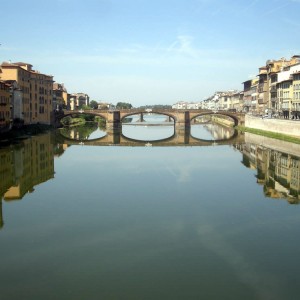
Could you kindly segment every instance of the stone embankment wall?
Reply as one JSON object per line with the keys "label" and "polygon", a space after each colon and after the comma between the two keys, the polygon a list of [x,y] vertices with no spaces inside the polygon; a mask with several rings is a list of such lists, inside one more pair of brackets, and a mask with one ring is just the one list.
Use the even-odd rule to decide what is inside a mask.
{"label": "stone embankment wall", "polygon": [[284,134],[287,135],[296,137],[300,137],[300,119],[299,121],[295,120],[273,119],[264,118],[264,119],[257,117],[252,116],[250,115],[246,115],[245,118],[245,127],[262,130],[267,131]]}
{"label": "stone embankment wall", "polygon": [[214,122],[227,127],[233,127],[234,125],[234,121],[229,118],[225,117],[213,116],[211,118],[213,122]]}

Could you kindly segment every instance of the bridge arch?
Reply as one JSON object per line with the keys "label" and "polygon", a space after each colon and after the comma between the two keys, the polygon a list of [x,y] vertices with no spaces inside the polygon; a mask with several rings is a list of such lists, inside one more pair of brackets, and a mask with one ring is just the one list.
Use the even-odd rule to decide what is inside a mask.
{"label": "bridge arch", "polygon": [[65,141],[76,142],[80,143],[81,142],[85,144],[88,144],[93,143],[98,141],[101,142],[99,141],[104,141],[106,140],[108,135],[107,134],[101,137],[90,139],[75,139],[68,137],[64,135],[60,132],[59,134],[64,140]]}
{"label": "bridge arch", "polygon": [[123,140],[132,142],[145,144],[147,143],[154,144],[158,144],[164,142],[173,141],[176,136],[174,132],[171,136],[170,136],[166,138],[155,140],[141,140],[130,138],[126,136],[122,133],[121,135]]}
{"label": "bridge arch", "polygon": [[190,117],[191,121],[198,117],[204,116],[207,115],[217,115],[226,116],[232,119],[234,123],[234,127],[235,126],[239,125],[240,121],[238,117],[235,115],[225,111],[218,111],[216,112],[210,111],[207,112],[191,113],[191,115]]}
{"label": "bridge arch", "polygon": [[68,116],[72,116],[77,115],[75,116],[79,115],[78,116],[83,114],[90,115],[98,116],[106,120],[107,120],[107,116],[101,113],[88,111],[69,111],[69,112],[62,114],[57,118],[60,120],[61,120],[66,117]]}
{"label": "bridge arch", "polygon": [[[146,115],[150,114],[144,110],[138,110],[136,111],[127,112],[121,113],[120,121],[122,122],[125,118],[130,116],[142,114]],[[174,124],[177,120],[176,116],[174,114],[162,111],[152,111],[149,113],[153,114],[166,116],[172,118],[174,122]]]}

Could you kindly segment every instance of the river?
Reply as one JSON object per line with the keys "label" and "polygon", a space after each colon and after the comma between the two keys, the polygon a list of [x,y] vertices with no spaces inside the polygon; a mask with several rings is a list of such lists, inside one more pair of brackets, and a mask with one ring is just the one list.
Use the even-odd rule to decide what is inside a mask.
{"label": "river", "polygon": [[[298,277],[300,266],[297,254],[300,239],[295,231],[300,225],[299,211],[300,175],[300,150],[298,145],[281,142],[248,134],[232,140],[233,131],[209,124],[191,126],[190,136],[197,139],[215,141],[211,145],[201,146],[171,142],[168,146],[155,146],[155,139],[171,139],[174,135],[174,126],[147,126],[123,125],[120,143],[94,146],[83,143],[76,145],[58,137],[59,133],[49,133],[24,140],[17,144],[0,148],[0,192],[1,196],[0,235],[0,297],[5,300],[20,299],[131,299],[296,299],[300,292]],[[123,136],[133,140],[149,141],[148,146],[130,146],[121,143]],[[105,137],[105,131],[96,128],[93,132],[84,133],[83,137],[95,139]],[[73,133],[68,136],[83,141],[78,134]],[[217,142],[228,138],[227,144]]]}

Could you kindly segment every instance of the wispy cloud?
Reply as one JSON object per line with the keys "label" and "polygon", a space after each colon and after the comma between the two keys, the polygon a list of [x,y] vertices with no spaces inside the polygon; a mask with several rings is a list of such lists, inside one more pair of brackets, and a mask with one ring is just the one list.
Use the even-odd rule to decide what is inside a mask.
{"label": "wispy cloud", "polygon": [[198,53],[199,51],[193,47],[192,43],[194,38],[192,36],[184,35],[178,35],[176,41],[175,41],[166,49],[168,53],[172,52],[173,53],[185,55],[189,56],[193,58],[198,58]]}
{"label": "wispy cloud", "polygon": [[247,5],[242,11],[241,9],[241,13],[244,13],[248,11],[253,7],[260,1],[258,0],[253,0],[253,1],[248,4],[250,5]]}
{"label": "wispy cloud", "polygon": [[283,2],[285,3],[277,6],[272,6],[274,7],[264,12],[263,13],[261,16],[262,17],[266,17],[264,16],[270,15],[276,12],[277,11],[281,10],[290,5],[290,2],[286,1],[288,2]]}

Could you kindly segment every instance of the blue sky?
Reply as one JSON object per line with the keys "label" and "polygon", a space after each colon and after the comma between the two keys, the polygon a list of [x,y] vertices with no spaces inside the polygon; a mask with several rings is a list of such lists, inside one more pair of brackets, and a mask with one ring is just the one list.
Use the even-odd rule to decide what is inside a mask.
{"label": "blue sky", "polygon": [[64,83],[69,92],[84,92],[90,95],[90,99],[115,103],[120,101],[129,102],[136,106],[148,104],[172,104],[178,101],[199,101],[212,94],[217,90],[242,89],[242,82],[257,74],[259,67],[265,64],[267,59],[289,58],[293,55],[300,54],[300,0],[255,0],[251,1],[231,0],[113,0],[54,0],[50,1],[30,0],[14,0],[13,4],[8,1],[2,2],[0,7],[2,27],[0,38],[0,61],[21,61],[30,63],[40,72],[53,75],[55,81]]}

